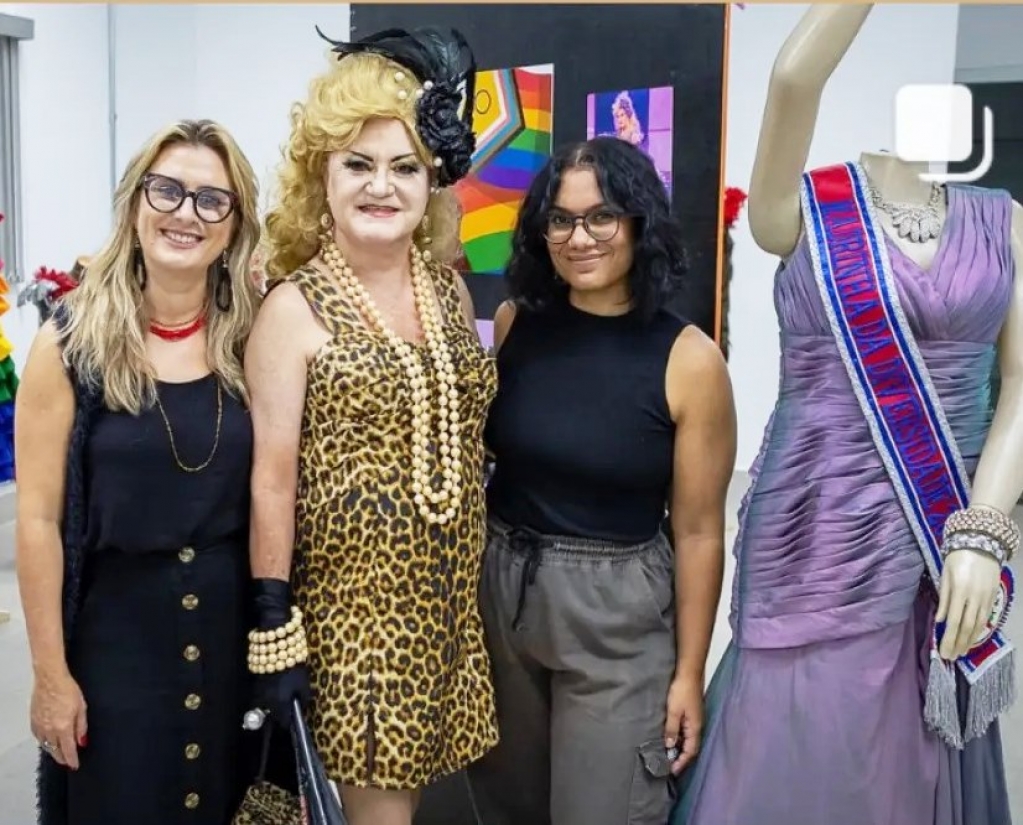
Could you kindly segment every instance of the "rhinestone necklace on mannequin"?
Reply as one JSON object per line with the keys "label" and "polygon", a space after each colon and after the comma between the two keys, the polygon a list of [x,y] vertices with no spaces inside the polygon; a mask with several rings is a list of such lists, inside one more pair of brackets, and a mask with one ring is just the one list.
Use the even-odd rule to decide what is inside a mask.
{"label": "rhinestone necklace on mannequin", "polygon": [[939,236],[942,225],[939,208],[944,196],[944,187],[932,182],[930,195],[927,204],[900,203],[885,200],[868,179],[867,189],[874,207],[888,215],[899,237],[915,243],[924,243]]}
{"label": "rhinestone necklace on mannequin", "polygon": [[[926,203],[910,202],[901,202],[885,198],[868,174],[866,189],[874,208],[888,215],[895,230],[899,237],[913,243],[922,244],[940,236],[943,222],[941,208],[945,195],[945,187],[936,182],[931,182]],[[888,152],[882,151],[872,156],[888,163],[894,162],[907,168],[916,166],[900,159]]]}
{"label": "rhinestone necklace on mannequin", "polygon": [[[411,467],[414,501],[421,514],[431,523],[444,524],[455,516],[460,498],[461,457],[459,443],[460,427],[455,371],[443,332],[440,311],[435,301],[427,260],[428,253],[422,253],[413,243],[410,254],[413,292],[419,321],[424,333],[426,349],[436,371],[436,449],[430,450],[430,382],[414,346],[389,329],[370,295],[346,261],[331,234],[325,231],[321,236],[321,256],[340,286],[374,331],[383,336],[397,352],[400,362],[410,381],[412,392],[412,458]],[[440,477],[438,486],[431,483],[438,468]],[[433,452],[433,470],[429,459]]]}

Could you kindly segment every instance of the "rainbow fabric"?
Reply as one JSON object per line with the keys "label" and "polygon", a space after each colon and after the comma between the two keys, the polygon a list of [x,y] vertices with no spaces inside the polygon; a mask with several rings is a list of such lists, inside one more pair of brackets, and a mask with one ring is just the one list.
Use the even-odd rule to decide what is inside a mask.
{"label": "rainbow fabric", "polygon": [[475,273],[502,274],[510,256],[511,241],[519,206],[533,178],[550,156],[552,141],[553,66],[536,66],[478,72],[475,100],[475,126],[478,131],[477,145],[470,174],[454,187],[462,209],[461,239],[470,270]]}
{"label": "rainbow fabric", "polygon": [[[0,325],[0,483],[12,481],[15,475],[14,460],[14,401],[18,385],[18,379],[12,354],[13,346]],[[6,298],[10,288],[3,274],[3,262],[0,260],[0,315],[4,314],[11,308]]]}

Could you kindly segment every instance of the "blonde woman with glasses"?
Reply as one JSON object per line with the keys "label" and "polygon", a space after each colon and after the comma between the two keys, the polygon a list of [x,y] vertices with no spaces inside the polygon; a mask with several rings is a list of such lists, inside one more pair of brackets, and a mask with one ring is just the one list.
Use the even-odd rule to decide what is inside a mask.
{"label": "blonde woman with glasses", "polygon": [[237,767],[245,699],[245,598],[252,437],[241,357],[259,300],[248,265],[259,235],[256,180],[251,166],[226,130],[211,121],[182,121],[156,134],[129,163],[115,194],[113,228],[103,248],[92,258],[81,282],[39,331],[28,358],[16,407],[16,457],[18,465],[18,571],[34,669],[30,726],[40,745],[39,797],[41,825],[224,824],[237,804],[245,781]]}

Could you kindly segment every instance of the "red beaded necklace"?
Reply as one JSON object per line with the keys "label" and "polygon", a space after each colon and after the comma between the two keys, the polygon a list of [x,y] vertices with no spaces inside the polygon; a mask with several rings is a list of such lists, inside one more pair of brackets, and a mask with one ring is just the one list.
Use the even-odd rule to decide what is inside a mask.
{"label": "red beaded necklace", "polygon": [[154,321],[150,321],[149,328],[150,332],[163,340],[172,341],[179,341],[189,337],[197,332],[205,326],[206,320],[206,314],[204,309],[192,321],[180,326],[170,327],[162,325]]}

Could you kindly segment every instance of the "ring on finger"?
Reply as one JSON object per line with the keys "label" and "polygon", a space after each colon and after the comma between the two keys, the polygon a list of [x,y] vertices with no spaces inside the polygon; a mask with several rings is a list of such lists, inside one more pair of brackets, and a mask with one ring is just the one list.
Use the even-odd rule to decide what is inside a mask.
{"label": "ring on finger", "polygon": [[41,747],[46,751],[51,754],[56,752],[57,747],[47,740],[43,739],[41,743]]}

